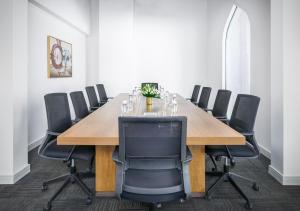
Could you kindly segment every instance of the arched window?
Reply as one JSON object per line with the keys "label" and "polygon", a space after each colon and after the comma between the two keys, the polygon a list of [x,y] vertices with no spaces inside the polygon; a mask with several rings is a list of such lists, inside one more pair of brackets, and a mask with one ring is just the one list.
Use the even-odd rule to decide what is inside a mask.
{"label": "arched window", "polygon": [[[229,16],[224,30],[223,39],[223,88],[227,89],[232,91],[233,95],[233,99],[240,93],[246,94],[250,93],[250,28],[250,22],[248,16],[245,11],[235,5],[234,5],[231,11]],[[229,112],[231,111],[233,106],[234,100],[232,100],[229,108]]]}

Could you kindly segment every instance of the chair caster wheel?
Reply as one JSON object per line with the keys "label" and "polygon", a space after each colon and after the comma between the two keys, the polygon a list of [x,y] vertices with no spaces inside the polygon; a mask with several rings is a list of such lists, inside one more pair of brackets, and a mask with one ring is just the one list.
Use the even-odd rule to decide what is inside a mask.
{"label": "chair caster wheel", "polygon": [[259,191],[259,187],[255,182],[252,187],[253,190],[258,191]]}
{"label": "chair caster wheel", "polygon": [[52,207],[50,204],[47,204],[43,209],[43,211],[50,211]]}
{"label": "chair caster wheel", "polygon": [[248,209],[252,209],[253,208],[253,204],[249,202],[248,201],[245,205],[245,208]]}
{"label": "chair caster wheel", "polygon": [[205,198],[206,200],[210,201],[211,200],[211,196],[207,194],[206,193]]}
{"label": "chair caster wheel", "polygon": [[44,191],[48,190],[48,185],[44,184],[42,185],[42,189],[40,190]]}
{"label": "chair caster wheel", "polygon": [[155,207],[159,209],[163,206],[162,205],[161,203],[157,203],[156,205],[155,203]]}
{"label": "chair caster wheel", "polygon": [[86,200],[86,205],[88,205],[92,204],[92,198],[90,197],[89,196]]}

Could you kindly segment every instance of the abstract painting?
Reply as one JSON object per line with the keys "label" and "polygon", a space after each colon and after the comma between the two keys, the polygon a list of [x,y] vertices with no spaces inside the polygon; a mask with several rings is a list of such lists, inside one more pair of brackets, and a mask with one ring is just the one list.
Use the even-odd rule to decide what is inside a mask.
{"label": "abstract painting", "polygon": [[47,40],[48,46],[48,78],[73,77],[72,76],[72,44],[53,37],[52,36],[48,36]]}

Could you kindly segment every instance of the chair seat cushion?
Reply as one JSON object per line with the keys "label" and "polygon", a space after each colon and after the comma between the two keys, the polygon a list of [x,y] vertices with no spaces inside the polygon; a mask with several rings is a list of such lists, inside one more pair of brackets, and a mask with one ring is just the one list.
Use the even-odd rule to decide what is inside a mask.
{"label": "chair seat cushion", "polygon": [[132,200],[134,200],[138,202],[153,203],[174,201],[175,200],[181,199],[185,199],[186,195],[183,191],[171,194],[150,195],[142,194],[138,194],[130,193],[125,191],[121,194],[121,198]]}
{"label": "chair seat cushion", "polygon": [[89,161],[90,160],[94,157],[95,153],[95,147],[93,146],[76,146],[76,147],[72,155],[72,159],[76,159],[85,160]]}
{"label": "chair seat cushion", "polygon": [[[256,157],[257,155],[256,151],[254,149],[251,144],[247,143],[245,145],[229,146],[227,146],[230,152],[231,156],[236,157]],[[205,150],[206,152],[206,154],[214,156],[228,156],[227,151],[225,146],[206,146]]]}
{"label": "chair seat cushion", "polygon": [[[44,156],[56,159],[66,159],[71,152],[73,146],[59,145],[57,145],[57,141],[56,140],[52,140],[45,148],[43,154]],[[73,159],[87,160],[91,160],[95,153],[94,147],[90,146],[77,146],[74,151],[71,157]]]}
{"label": "chair seat cushion", "polygon": [[178,169],[158,170],[144,170],[134,169],[130,169],[125,172],[125,183],[124,185],[141,188],[166,188],[180,185],[182,184],[181,173]]}

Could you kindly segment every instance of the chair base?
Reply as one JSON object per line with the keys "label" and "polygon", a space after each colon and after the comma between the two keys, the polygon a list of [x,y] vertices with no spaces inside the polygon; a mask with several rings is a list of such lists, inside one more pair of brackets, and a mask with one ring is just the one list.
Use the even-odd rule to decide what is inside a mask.
{"label": "chair base", "polygon": [[66,188],[68,184],[73,183],[71,184],[76,183],[83,191],[87,196],[86,203],[88,205],[92,204],[93,193],[82,180],[83,178],[87,178],[94,177],[94,173],[90,172],[76,173],[76,168],[73,163],[70,169],[70,173],[65,175],[60,176],[48,181],[44,182],[42,186],[42,190],[45,191],[48,189],[48,185],[52,184],[57,182],[64,181],[62,185],[60,187],[53,195],[47,203],[45,207],[44,206],[43,211],[50,211],[52,207],[52,203],[62,191]]}
{"label": "chair base", "polygon": [[[161,205],[163,204],[158,202],[156,203],[152,203],[148,206],[148,210],[151,211],[155,211],[157,209],[161,209],[163,205]],[[180,199],[179,200],[180,203],[184,203],[185,201],[186,200],[182,198]]]}
{"label": "chair base", "polygon": [[259,187],[255,181],[245,177],[239,175],[229,171],[230,167],[229,165],[225,164],[224,167],[224,172],[216,171],[210,172],[206,172],[206,175],[211,176],[217,176],[219,177],[211,187],[206,191],[205,198],[209,200],[210,200],[212,195],[219,186],[224,182],[230,182],[233,186],[246,201],[245,208],[250,209],[254,208],[253,207],[253,205],[247,196],[236,182],[235,180],[238,179],[246,181],[251,183],[252,185],[253,190],[258,191],[259,191]]}

